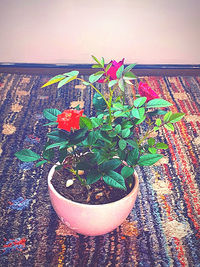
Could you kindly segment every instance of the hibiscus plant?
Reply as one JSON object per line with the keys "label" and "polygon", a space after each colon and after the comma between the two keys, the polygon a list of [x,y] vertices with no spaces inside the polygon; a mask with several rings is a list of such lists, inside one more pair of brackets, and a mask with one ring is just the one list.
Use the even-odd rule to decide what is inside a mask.
{"label": "hibiscus plant", "polygon": [[[93,99],[93,103],[95,110],[95,116],[87,117],[78,105],[75,109],[67,109],[62,112],[60,110],[51,108],[43,110],[43,115],[50,122],[44,125],[49,127],[51,131],[47,133],[47,142],[41,155],[38,154],[29,149],[24,149],[15,153],[16,157],[22,161],[28,162],[33,161],[38,161],[35,166],[40,166],[46,163],[57,164],[52,162],[53,153],[56,148],[58,152],[55,161],[59,163],[56,168],[57,169],[64,167],[70,171],[84,185],[88,186],[96,182],[101,178],[107,184],[111,186],[126,190],[125,179],[131,187],[135,165],[144,166],[149,166],[154,164],[164,156],[159,153],[162,149],[167,149],[168,145],[162,142],[157,142],[151,135],[154,131],[158,131],[162,126],[171,131],[175,130],[173,124],[181,119],[185,113],[173,113],[165,109],[173,104],[161,98],[145,83],[139,82],[138,95],[134,95],[132,104],[126,102],[126,85],[132,85],[131,81],[137,78],[131,71],[137,64],[131,64],[126,67],[124,65],[124,59],[119,62],[113,61],[106,65],[103,57],[100,61],[96,57],[92,56],[96,63],[91,67],[100,70],[89,76],[89,82],[78,77],[79,71],[71,71],[52,78],[42,86],[45,87],[57,83],[59,88],[76,79],[86,86],[90,86],[95,92]],[[96,82],[107,84],[107,92],[103,93],[95,86]],[[142,125],[146,132],[140,137],[138,127]]]}

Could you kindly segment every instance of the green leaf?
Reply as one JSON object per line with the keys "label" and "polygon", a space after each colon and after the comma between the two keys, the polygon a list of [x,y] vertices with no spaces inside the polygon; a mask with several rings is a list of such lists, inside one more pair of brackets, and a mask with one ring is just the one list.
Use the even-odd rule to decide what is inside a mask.
{"label": "green leaf", "polygon": [[168,149],[168,145],[164,143],[157,143],[156,146],[157,149]]}
{"label": "green leaf", "polygon": [[159,129],[158,125],[157,127],[156,125],[154,128],[154,131],[158,131]]}
{"label": "green leaf", "polygon": [[97,81],[102,77],[103,73],[102,74],[98,74],[98,75],[93,74],[89,76],[89,82],[92,83],[93,83]]}
{"label": "green leaf", "polygon": [[101,174],[94,170],[92,171],[87,174],[86,183],[89,185],[94,183],[98,181],[102,176]]}
{"label": "green leaf", "polygon": [[108,84],[109,87],[111,87],[115,85],[116,83],[117,85],[117,80],[111,80]]}
{"label": "green leaf", "polygon": [[102,74],[106,73],[103,71],[99,71],[93,74],[96,76]]}
{"label": "green leaf", "polygon": [[44,109],[43,112],[44,117],[51,121],[55,122],[57,120],[57,116],[62,113],[58,110],[56,109]]}
{"label": "green leaf", "polygon": [[172,123],[167,123],[169,124],[165,124],[164,127],[169,130],[172,131],[174,131],[174,125],[173,127]]}
{"label": "green leaf", "polygon": [[84,128],[87,127],[89,131],[90,130],[94,128],[93,127],[91,119],[87,117],[80,117],[79,123],[80,127],[80,128]]}
{"label": "green leaf", "polygon": [[102,131],[108,131],[113,129],[111,125],[103,125],[101,128]]}
{"label": "green leaf", "polygon": [[109,144],[112,144],[111,140],[110,139],[110,138],[106,132],[102,131],[101,130],[99,137],[99,138]]}
{"label": "green leaf", "polygon": [[56,130],[58,131],[53,131],[49,133],[47,133],[47,136],[48,138],[57,142],[62,142],[66,141],[66,140],[68,137],[69,136],[67,132]]}
{"label": "green leaf", "polygon": [[114,131],[110,132],[109,133],[109,137],[113,138],[114,137],[118,134]]}
{"label": "green leaf", "polygon": [[83,84],[87,86],[91,84],[90,83],[85,81],[83,81]]}
{"label": "green leaf", "polygon": [[145,103],[147,98],[145,97],[141,97],[137,98],[134,102],[134,106],[136,107],[140,107]]}
{"label": "green leaf", "polygon": [[123,150],[125,149],[127,144],[125,140],[124,139],[120,139],[119,142],[119,147],[122,151]]}
{"label": "green leaf", "polygon": [[126,140],[129,145],[134,148],[138,149],[139,148],[137,143],[133,140],[131,139],[127,139],[129,140]]}
{"label": "green leaf", "polygon": [[81,142],[86,138],[86,134],[88,130],[87,128],[81,128],[81,129],[74,131],[76,132],[71,132],[69,136],[69,144],[71,145],[75,145]]}
{"label": "green leaf", "polygon": [[117,109],[118,110],[122,110],[124,107],[124,105],[118,102],[117,103],[113,103],[113,108]]}
{"label": "green leaf", "polygon": [[153,138],[149,138],[148,141],[149,146],[153,146],[155,143],[155,139]]}
{"label": "green leaf", "polygon": [[101,68],[103,67],[99,64],[96,64],[92,65],[92,68]]}
{"label": "green leaf", "polygon": [[138,159],[139,155],[139,149],[134,149],[130,151],[127,158],[127,163],[130,165],[135,165]]}
{"label": "green leaf", "polygon": [[124,65],[123,65],[117,70],[116,75],[119,80],[122,76],[122,74],[124,70]]}
{"label": "green leaf", "polygon": [[130,129],[129,128],[127,129],[123,129],[122,132],[122,136],[123,138],[127,138],[130,134]]}
{"label": "green leaf", "polygon": [[105,183],[113,187],[118,188],[124,190],[126,190],[126,187],[124,179],[120,174],[112,170],[110,170],[107,175],[103,176],[103,179]]}
{"label": "green leaf", "polygon": [[185,115],[185,113],[175,113],[171,115],[169,119],[169,122],[174,123],[180,121]]}
{"label": "green leaf", "polygon": [[119,117],[128,117],[128,113],[127,112],[125,113],[126,112],[116,111],[114,114],[114,115],[116,118]]}
{"label": "green leaf", "polygon": [[97,93],[95,93],[93,97],[93,103],[95,110],[100,111],[102,111],[106,109],[106,103],[104,99],[103,100],[102,96]]}
{"label": "green leaf", "polygon": [[42,165],[47,162],[47,160],[43,160],[38,162],[37,162],[35,166],[38,167]]}
{"label": "green leaf", "polygon": [[146,108],[152,108],[167,107],[174,105],[169,102],[163,99],[154,99],[152,100],[151,100],[147,103]]}
{"label": "green leaf", "polygon": [[126,87],[125,83],[123,79],[119,79],[118,84],[118,85],[122,92],[123,91],[124,92],[126,88]]}
{"label": "green leaf", "polygon": [[117,159],[112,159],[105,162],[100,165],[99,166],[100,170],[106,172],[110,170],[114,170],[120,166],[121,164],[121,160],[120,160],[116,158]]}
{"label": "green leaf", "polygon": [[79,72],[80,71],[72,71],[68,72],[63,74],[63,75],[72,77],[77,76],[78,76]]}
{"label": "green leaf", "polygon": [[130,70],[128,73],[127,71],[124,75],[124,78],[129,80],[136,79],[137,79],[137,75],[136,77]]}
{"label": "green leaf", "polygon": [[124,73],[130,72],[128,71],[131,71],[131,69],[133,69],[136,65],[136,63],[134,63],[129,65],[125,68]]}
{"label": "green leaf", "polygon": [[157,149],[153,147],[149,147],[148,149],[151,154],[156,154],[157,150]]}
{"label": "green leaf", "polygon": [[104,68],[105,61],[103,57],[102,56],[101,63],[102,67]]}
{"label": "green leaf", "polygon": [[43,151],[43,155],[42,153],[43,158],[50,161],[53,160],[54,156],[54,150],[52,149],[47,150]]}
{"label": "green leaf", "polygon": [[96,128],[101,125],[102,121],[98,118],[91,118],[93,128]]}
{"label": "green leaf", "polygon": [[40,88],[44,88],[45,87],[53,84],[59,82],[65,78],[65,76],[63,75],[58,75],[52,78]]}
{"label": "green leaf", "polygon": [[112,66],[112,62],[110,63],[106,66],[105,72],[106,71],[107,72],[110,68]]}
{"label": "green leaf", "polygon": [[51,122],[46,124],[42,125],[44,126],[48,126],[57,125],[59,124],[56,122]]}
{"label": "green leaf", "polygon": [[139,160],[138,163],[138,165],[143,166],[148,166],[152,165],[157,162],[157,161],[163,157],[163,155],[159,154],[145,154],[147,155],[142,155]]}
{"label": "green leaf", "polygon": [[143,122],[146,118],[146,116],[143,116],[142,118],[135,123],[137,125]]}
{"label": "green leaf", "polygon": [[133,117],[134,117],[138,119],[140,119],[140,114],[138,109],[136,108],[134,108],[131,112]]}
{"label": "green leaf", "polygon": [[66,77],[66,78],[61,80],[58,84],[57,88],[60,88],[64,85],[68,83],[77,78],[77,76],[72,76],[74,77],[68,76],[70,77]]}
{"label": "green leaf", "polygon": [[56,143],[49,145],[44,149],[47,150],[48,150],[52,148],[56,147],[60,146],[59,147],[64,145],[69,143],[67,142],[69,141],[65,141],[57,143]]}
{"label": "green leaf", "polygon": [[92,54],[92,58],[100,65],[101,65],[100,61],[94,56]]}
{"label": "green leaf", "polygon": [[170,111],[168,112],[164,115],[163,121],[165,122],[168,122],[172,114],[172,111]]}
{"label": "green leaf", "polygon": [[18,159],[24,162],[30,162],[35,161],[39,159],[40,159],[40,155],[36,154],[36,153],[29,149],[24,149],[20,151],[19,151],[14,154]]}
{"label": "green leaf", "polygon": [[87,138],[87,142],[89,146],[93,145],[97,140],[98,136],[98,133],[94,131],[93,131],[89,133]]}
{"label": "green leaf", "polygon": [[131,121],[124,121],[122,124],[122,126],[124,129],[129,128],[129,129],[133,127],[133,125]]}
{"label": "green leaf", "polygon": [[168,112],[166,111],[161,109],[157,109],[151,112],[148,112],[148,115],[152,116],[163,115],[164,115]]}
{"label": "green leaf", "polygon": [[125,179],[133,174],[134,170],[133,168],[126,166],[124,166],[121,171],[121,174]]}
{"label": "green leaf", "polygon": [[160,126],[162,123],[161,119],[159,118],[155,120],[157,121],[154,123],[158,126]]}
{"label": "green leaf", "polygon": [[116,133],[120,133],[121,131],[121,125],[119,124],[117,124],[115,128]]}

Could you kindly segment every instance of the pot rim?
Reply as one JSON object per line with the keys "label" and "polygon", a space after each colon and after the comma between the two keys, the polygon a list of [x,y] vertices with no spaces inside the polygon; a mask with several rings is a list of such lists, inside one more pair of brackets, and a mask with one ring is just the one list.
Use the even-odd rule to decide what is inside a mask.
{"label": "pot rim", "polygon": [[130,193],[123,198],[120,199],[116,201],[110,203],[100,204],[89,204],[76,202],[66,198],[56,191],[56,190],[52,184],[51,181],[52,178],[56,167],[56,165],[54,165],[50,170],[48,174],[48,185],[49,187],[54,193],[57,197],[67,202],[72,203],[75,205],[80,206],[93,208],[94,207],[98,207],[106,205],[113,205],[118,202],[123,201],[124,201],[128,198],[129,198],[136,193],[137,193],[139,186],[139,181],[137,172],[134,170],[135,184],[133,188]]}

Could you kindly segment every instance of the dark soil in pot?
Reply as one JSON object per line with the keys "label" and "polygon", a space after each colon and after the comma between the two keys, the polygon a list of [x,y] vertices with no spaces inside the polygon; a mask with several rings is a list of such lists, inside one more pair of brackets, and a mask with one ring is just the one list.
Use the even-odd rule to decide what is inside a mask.
{"label": "dark soil in pot", "polygon": [[127,183],[126,185],[127,187],[127,191],[122,190],[120,189],[114,188],[106,184],[103,180],[99,180],[99,181],[91,185],[90,184],[90,188],[87,187],[82,185],[78,179],[75,179],[73,184],[69,187],[66,187],[66,184],[67,180],[72,179],[74,178],[72,174],[64,168],[57,171],[55,171],[53,176],[51,182],[55,189],[58,193],[66,198],[79,203],[90,204],[92,205],[105,204],[117,201],[124,197],[130,193],[134,186],[134,183],[130,188]]}

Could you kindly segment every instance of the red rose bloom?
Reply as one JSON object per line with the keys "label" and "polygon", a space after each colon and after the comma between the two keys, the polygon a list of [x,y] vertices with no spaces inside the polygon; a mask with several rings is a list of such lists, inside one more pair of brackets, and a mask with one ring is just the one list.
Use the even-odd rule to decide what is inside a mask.
{"label": "red rose bloom", "polygon": [[150,87],[147,83],[144,83],[140,82],[139,84],[138,91],[140,95],[140,96],[145,97],[147,97],[146,103],[147,102],[153,99],[159,98],[159,97]]}
{"label": "red rose bloom", "polygon": [[61,114],[60,114],[57,116],[58,128],[61,129],[65,130],[69,132],[72,130],[70,129],[80,129],[80,125],[79,124],[80,118],[82,115],[84,111],[82,110],[78,110],[68,109],[70,110],[66,110]]}
{"label": "red rose bloom", "polygon": [[[124,59],[123,59],[117,63],[115,60],[112,61],[108,64],[112,63],[111,67],[109,69],[106,73],[106,76],[110,76],[110,80],[114,80],[117,79],[116,73],[119,68],[123,65],[124,61]],[[97,81],[100,83],[104,83],[106,82],[105,75],[104,78]]]}

